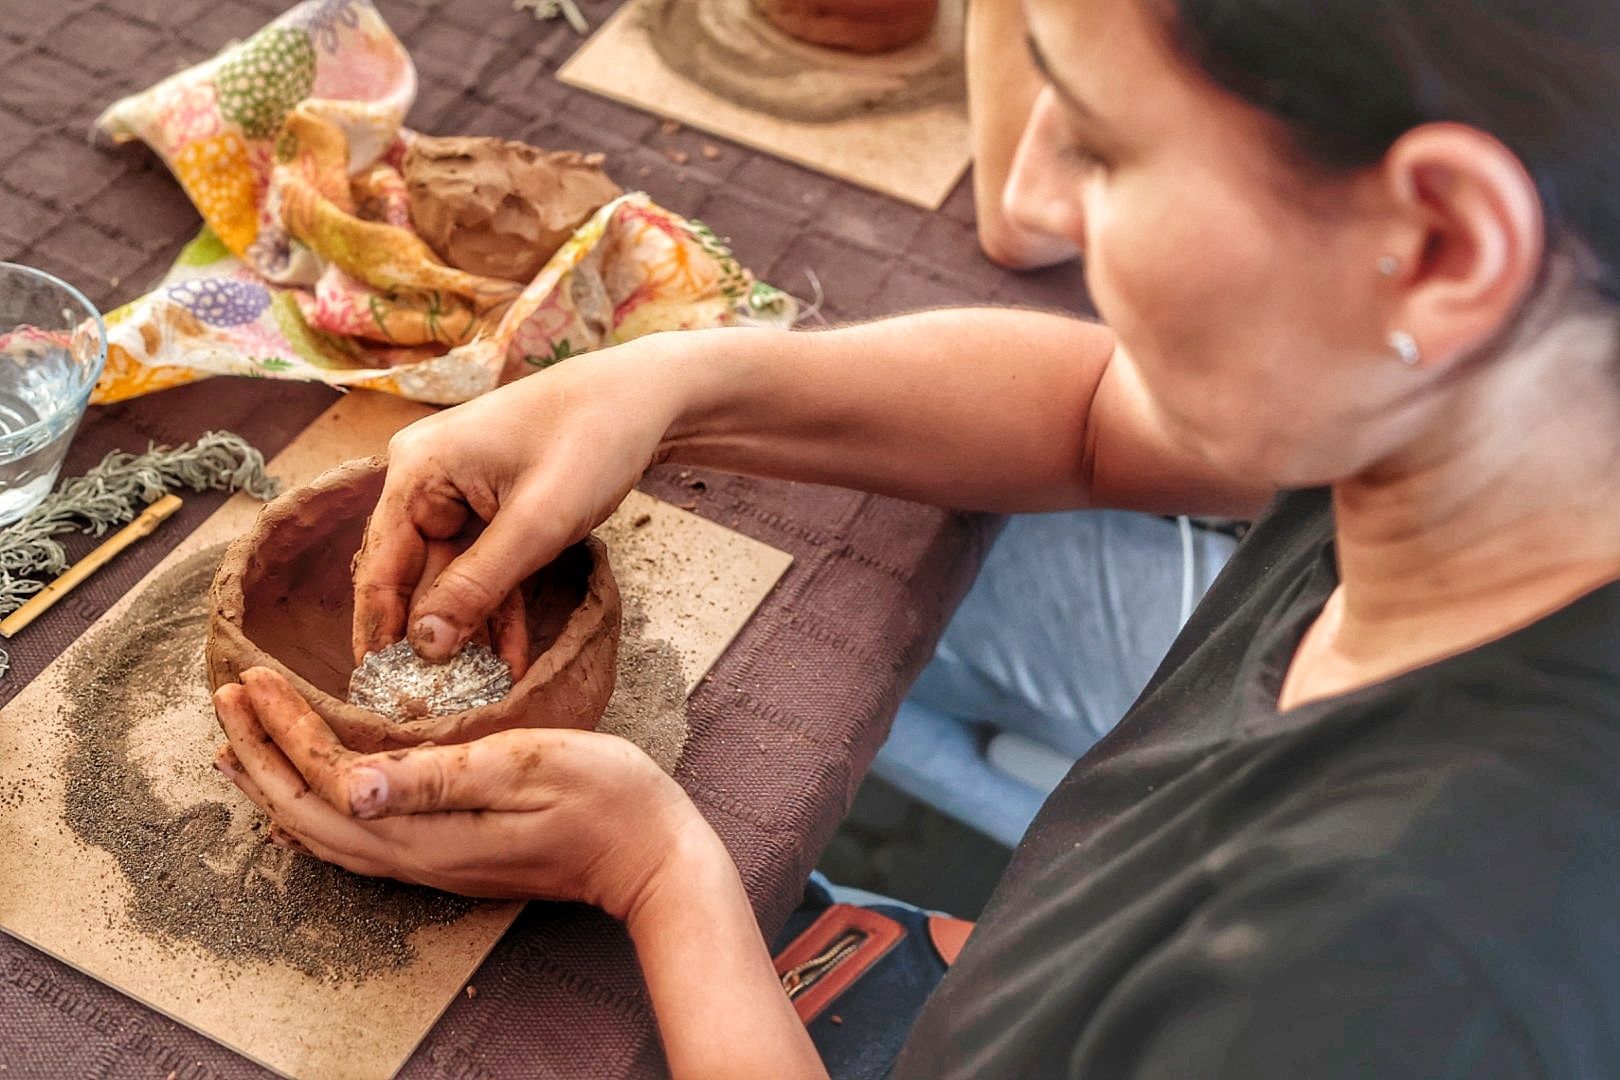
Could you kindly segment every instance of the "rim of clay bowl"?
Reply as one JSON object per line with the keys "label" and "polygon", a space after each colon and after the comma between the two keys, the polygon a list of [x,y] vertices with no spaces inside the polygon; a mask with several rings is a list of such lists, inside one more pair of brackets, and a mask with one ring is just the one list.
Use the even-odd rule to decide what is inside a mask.
{"label": "rim of clay bowl", "polygon": [[582,547],[591,564],[583,600],[573,609],[551,646],[533,660],[529,669],[503,700],[467,710],[406,721],[395,721],[330,694],[263,649],[246,634],[244,578],[250,555],[271,531],[295,519],[295,511],[307,503],[311,495],[322,496],[367,480],[386,469],[385,458],[374,457],[347,462],[322,473],[309,484],[281,495],[261,509],[250,529],[230,544],[210,591],[209,670],[215,690],[226,680],[215,680],[215,634],[226,638],[240,651],[251,651],[262,665],[277,671],[329,722],[345,745],[364,751],[419,744],[464,742],[499,730],[536,725],[511,719],[527,699],[540,696],[562,671],[575,664],[588,649],[606,650],[604,688],[590,707],[592,724],[599,719],[612,693],[616,674],[617,632],[621,617],[621,599],[604,544],[592,534],[565,550]]}

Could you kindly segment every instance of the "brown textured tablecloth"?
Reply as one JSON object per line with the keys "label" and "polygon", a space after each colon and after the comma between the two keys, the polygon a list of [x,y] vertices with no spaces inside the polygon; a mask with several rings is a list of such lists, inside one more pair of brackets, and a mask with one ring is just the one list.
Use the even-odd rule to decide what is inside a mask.
{"label": "brown textured tablecloth", "polygon": [[[906,687],[922,665],[984,554],[993,522],[845,491],[702,474],[702,490],[661,469],[643,487],[794,554],[793,568],[691,700],[692,738],[678,777],[730,847],[767,936],[783,922],[868,767]],[[777,285],[807,296],[811,269],[825,290],[824,314],[835,321],[946,303],[997,302],[1072,308],[1081,300],[1073,267],[1020,277],[998,271],[976,252],[970,191],[964,182],[939,213],[929,214],[694,131],[664,133],[656,118],[561,86],[551,75],[579,42],[561,22],[539,24],[501,0],[379,0],[379,7],[417,60],[422,88],[408,123],[429,133],[501,135],[555,148],[605,149],[614,177],[729,237],[743,262]],[[151,285],[200,221],[161,163],[143,149],[92,150],[85,132],[105,104],[252,32],[291,4],[272,0],[0,0],[0,258],[41,267],[74,282],[107,308]],[[586,908],[535,903],[476,975],[477,998],[458,998],[403,1071],[405,1077],[647,1077],[665,1073],[655,1027],[628,942],[617,924]],[[30,948],[0,934],[0,1080],[43,1077],[244,1077],[265,1075],[261,1068]],[[213,427],[236,430],[273,455],[334,400],[328,388],[256,380],[216,379],[91,412],[78,433],[66,470],[80,473],[109,450],[186,441]],[[88,582],[10,645],[15,668],[0,685],[0,703],[9,699],[224,499],[193,496],[180,516]],[[616,0],[583,3],[593,26],[610,14]],[[685,150],[689,164],[679,166],[665,150]]]}

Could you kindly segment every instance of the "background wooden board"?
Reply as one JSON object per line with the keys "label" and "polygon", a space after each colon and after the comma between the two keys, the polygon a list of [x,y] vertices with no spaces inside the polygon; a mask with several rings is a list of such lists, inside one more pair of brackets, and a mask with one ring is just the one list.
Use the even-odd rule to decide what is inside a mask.
{"label": "background wooden board", "polygon": [[[158,575],[193,553],[235,537],[249,525],[260,504],[239,495],[206,522],[0,713],[0,928],[278,1072],[302,1078],[387,1078],[395,1073],[515,917],[521,904],[485,905],[451,924],[424,928],[412,940],[417,956],[408,966],[351,985],[317,980],[285,964],[227,963],[199,948],[157,940],[132,925],[125,907],[128,885],[108,853],[81,843],[63,821],[63,760],[70,737],[64,718],[63,672],[99,629],[114,622]],[[647,496],[635,492],[605,530],[622,590],[648,613],[648,633],[675,644],[690,688],[712,664],[789,565],[789,555]],[[382,451],[391,433],[429,411],[421,406],[369,392],[355,392],[334,405],[272,462],[273,473],[297,485],[342,460]],[[144,728],[165,771],[164,788],[181,806],[203,801],[240,802],[240,796],[211,766],[212,751],[221,739],[200,677],[194,692]]]}
{"label": "background wooden board", "polygon": [[668,68],[637,24],[637,3],[626,3],[557,73],[561,82],[667,117],[930,210],[938,209],[964,172],[971,158],[971,135],[966,102],[933,105],[879,115],[822,123],[797,122],[751,111],[698,86]]}

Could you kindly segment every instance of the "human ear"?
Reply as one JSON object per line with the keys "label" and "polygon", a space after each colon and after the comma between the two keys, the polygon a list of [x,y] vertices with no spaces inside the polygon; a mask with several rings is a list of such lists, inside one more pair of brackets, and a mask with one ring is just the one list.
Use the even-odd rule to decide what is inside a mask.
{"label": "human ear", "polygon": [[1390,275],[1395,290],[1383,336],[1406,334],[1417,344],[1425,368],[1447,367],[1471,355],[1505,330],[1535,287],[1546,252],[1545,219],[1537,185],[1516,155],[1492,135],[1459,123],[1435,123],[1412,129],[1395,142],[1379,167],[1394,214],[1395,227],[1387,256],[1398,269]]}

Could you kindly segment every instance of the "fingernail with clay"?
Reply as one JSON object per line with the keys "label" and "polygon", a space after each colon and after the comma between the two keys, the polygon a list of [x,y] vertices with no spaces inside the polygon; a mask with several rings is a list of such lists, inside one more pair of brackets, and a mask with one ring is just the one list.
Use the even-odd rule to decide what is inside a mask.
{"label": "fingernail with clay", "polygon": [[358,767],[351,773],[348,786],[351,813],[358,818],[372,818],[378,816],[385,810],[388,792],[387,778],[380,770],[369,767]]}
{"label": "fingernail with clay", "polygon": [[412,628],[411,639],[413,648],[426,659],[429,651],[437,655],[446,654],[455,638],[455,632],[449,621],[438,615],[428,615],[417,620]]}

